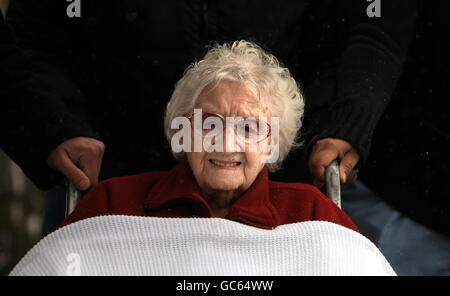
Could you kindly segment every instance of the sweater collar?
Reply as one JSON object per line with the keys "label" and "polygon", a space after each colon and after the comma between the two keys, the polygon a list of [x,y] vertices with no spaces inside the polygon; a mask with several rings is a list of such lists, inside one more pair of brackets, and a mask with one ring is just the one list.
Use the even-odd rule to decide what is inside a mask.
{"label": "sweater collar", "polygon": [[[182,161],[160,179],[151,190],[144,201],[145,208],[150,209],[162,208],[174,202],[179,201],[188,202],[199,205],[205,209],[205,217],[211,217],[211,210],[209,206],[202,196],[194,176],[186,160]],[[264,167],[251,186],[231,207],[226,219],[238,221],[257,227],[270,229],[279,225],[280,221],[277,211],[270,201],[270,191],[267,167]]]}

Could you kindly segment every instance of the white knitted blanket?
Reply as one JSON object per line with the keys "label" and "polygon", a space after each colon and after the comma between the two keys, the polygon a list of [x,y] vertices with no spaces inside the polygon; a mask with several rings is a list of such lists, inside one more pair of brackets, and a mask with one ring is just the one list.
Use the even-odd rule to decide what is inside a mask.
{"label": "white knitted blanket", "polygon": [[282,275],[396,275],[390,265],[374,244],[360,234],[337,224],[320,221],[305,222],[283,225],[271,230],[261,229],[219,218],[157,218],[126,216],[103,216],[83,220],[64,227],[45,237],[30,250],[11,271],[10,275],[202,275],[236,276],[249,275],[253,276]]}

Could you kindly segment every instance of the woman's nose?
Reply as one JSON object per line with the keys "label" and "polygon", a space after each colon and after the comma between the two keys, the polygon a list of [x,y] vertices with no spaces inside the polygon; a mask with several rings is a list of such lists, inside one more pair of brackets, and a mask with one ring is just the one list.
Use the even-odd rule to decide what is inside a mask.
{"label": "woman's nose", "polygon": [[243,148],[237,140],[237,138],[234,127],[226,127],[224,130],[224,137],[223,141],[224,145],[224,152],[242,152]]}

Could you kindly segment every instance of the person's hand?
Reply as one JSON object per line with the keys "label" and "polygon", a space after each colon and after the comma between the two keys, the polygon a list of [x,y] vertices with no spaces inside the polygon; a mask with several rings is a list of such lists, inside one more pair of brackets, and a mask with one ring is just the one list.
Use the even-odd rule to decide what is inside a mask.
{"label": "person's hand", "polygon": [[325,183],[325,169],[334,159],[340,159],[339,171],[340,175],[341,184],[343,184],[343,188],[345,188],[353,182],[357,177],[358,170],[354,170],[360,158],[358,153],[355,148],[353,148],[351,144],[344,140],[332,138],[326,138],[316,142],[312,148],[309,160],[309,169],[312,176],[314,185],[320,189]]}
{"label": "person's hand", "polygon": [[79,190],[84,191],[97,184],[102,162],[103,155],[105,150],[105,146],[103,142],[97,140],[92,138],[81,137],[77,137],[65,141],[52,150],[47,160],[48,165],[65,175],[74,185]]}

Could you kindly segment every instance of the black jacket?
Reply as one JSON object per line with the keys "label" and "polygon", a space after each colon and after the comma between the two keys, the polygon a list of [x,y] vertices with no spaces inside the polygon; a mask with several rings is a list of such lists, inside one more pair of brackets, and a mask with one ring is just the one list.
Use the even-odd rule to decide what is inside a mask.
{"label": "black jacket", "polygon": [[450,235],[450,114],[448,110],[450,94],[450,24],[447,13],[450,9],[450,3],[446,1],[429,1],[423,8],[414,38],[406,58],[404,69],[395,92],[374,133],[371,152],[361,173],[361,180],[375,190],[395,207],[416,220]]}
{"label": "black jacket", "polygon": [[[216,42],[250,39],[278,57],[293,73],[305,92],[306,107],[303,138],[307,147],[316,140],[326,137],[335,137],[347,140],[357,148],[364,162],[370,148],[372,133],[393,92],[402,67],[402,63],[414,31],[417,11],[416,1],[383,1],[382,18],[369,18],[365,10],[370,3],[363,0],[332,1],[328,0],[278,2],[274,1],[138,1],[112,0],[82,1],[81,18],[69,18],[65,12],[70,2],[47,0],[34,1],[16,0],[9,5],[8,20],[18,37],[20,49],[25,52],[20,63],[16,63],[7,55],[1,55],[1,99],[6,108],[2,110],[0,146],[23,170],[28,177],[41,189],[47,189],[59,182],[61,176],[46,165],[45,161],[51,150],[66,139],[77,136],[95,137],[103,141],[106,147],[100,179],[152,170],[167,169],[173,165],[170,148],[165,139],[162,125],[165,106],[177,81],[191,62],[202,57],[206,50],[205,45]],[[285,168],[275,178],[287,180],[306,181],[302,150],[289,156]],[[18,71],[24,76],[11,79]]]}

